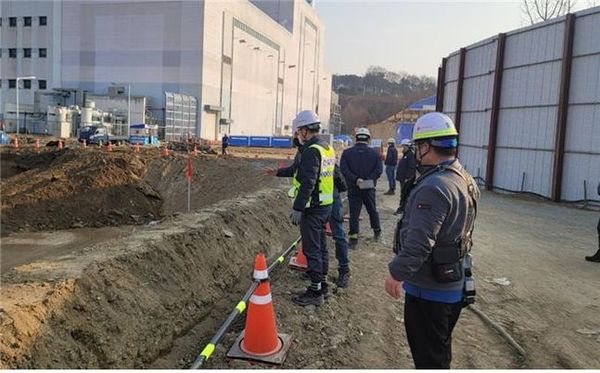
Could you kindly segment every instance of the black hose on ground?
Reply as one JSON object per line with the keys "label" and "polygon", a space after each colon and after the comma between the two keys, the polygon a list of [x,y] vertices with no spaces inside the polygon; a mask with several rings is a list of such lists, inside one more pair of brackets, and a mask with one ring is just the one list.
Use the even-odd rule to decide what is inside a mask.
{"label": "black hose on ground", "polygon": [[490,318],[480,310],[473,305],[469,305],[468,308],[478,316],[486,323],[496,330],[522,357],[526,357],[526,352],[502,326]]}
{"label": "black hose on ground", "polygon": [[[190,369],[199,369],[212,354],[220,341],[237,317],[245,311],[248,301],[256,289],[257,289],[261,281],[255,279],[240,301],[232,311],[213,337],[200,354],[192,364]],[[269,274],[280,264],[285,262],[286,257],[295,249],[300,242],[301,238],[299,236],[295,241],[274,260],[268,268]]]}

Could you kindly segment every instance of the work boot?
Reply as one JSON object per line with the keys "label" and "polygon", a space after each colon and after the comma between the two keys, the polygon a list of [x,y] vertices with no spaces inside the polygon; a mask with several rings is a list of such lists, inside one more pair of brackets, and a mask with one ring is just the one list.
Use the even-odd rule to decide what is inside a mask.
{"label": "work boot", "polygon": [[301,306],[305,306],[312,305],[319,306],[323,304],[324,298],[321,290],[317,291],[310,288],[307,288],[303,294],[293,297],[292,300],[296,305]]}
{"label": "work boot", "polygon": [[380,228],[379,230],[374,230],[374,239],[377,243],[380,240],[382,232]]}
{"label": "work boot", "polygon": [[340,288],[347,288],[349,285],[350,273],[349,269],[340,269],[338,278],[336,282],[337,287]]}
{"label": "work boot", "polygon": [[598,249],[598,251],[592,256],[587,256],[584,258],[588,261],[592,262],[596,262],[600,263],[600,249]]}
{"label": "work boot", "polygon": [[393,195],[395,194],[394,190],[391,190],[391,189],[387,191],[383,194],[386,195]]}

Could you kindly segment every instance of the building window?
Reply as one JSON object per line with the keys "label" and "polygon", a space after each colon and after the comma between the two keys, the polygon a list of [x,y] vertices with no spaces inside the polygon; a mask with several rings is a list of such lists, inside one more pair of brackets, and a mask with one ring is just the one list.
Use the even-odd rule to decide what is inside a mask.
{"label": "building window", "polygon": [[45,16],[40,16],[39,19],[39,26],[46,26],[47,24],[47,17]]}
{"label": "building window", "polygon": [[9,48],[9,57],[12,58],[16,58],[17,52],[16,48]]}
{"label": "building window", "polygon": [[31,48],[24,48],[23,51],[23,58],[31,58]]}
{"label": "building window", "polygon": [[24,27],[31,27],[32,23],[32,17],[28,16],[27,16],[25,17],[24,18]]}
{"label": "building window", "polygon": [[23,82],[23,88],[26,89],[31,89],[31,80],[28,79],[24,79]]}
{"label": "building window", "polygon": [[16,88],[16,79],[9,79],[9,88],[13,88],[12,89]]}
{"label": "building window", "polygon": [[38,80],[38,88],[41,90],[43,90],[47,89],[47,81],[45,80]]}
{"label": "building window", "polygon": [[15,17],[9,17],[9,26],[12,27],[16,27],[17,25],[17,18]]}
{"label": "building window", "polygon": [[47,49],[45,48],[39,48],[38,54],[39,52],[39,58],[46,58],[47,56]]}

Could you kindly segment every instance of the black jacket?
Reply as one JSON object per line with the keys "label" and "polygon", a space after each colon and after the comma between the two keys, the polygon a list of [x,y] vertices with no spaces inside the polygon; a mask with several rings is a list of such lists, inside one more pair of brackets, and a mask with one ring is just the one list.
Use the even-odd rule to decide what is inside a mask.
{"label": "black jacket", "polygon": [[414,178],[417,168],[417,164],[415,154],[413,149],[409,148],[403,155],[398,164],[396,175],[396,180],[400,182],[404,182]]}
{"label": "black jacket", "polygon": [[398,152],[395,146],[393,145],[389,145],[391,146],[388,146],[387,152],[384,164],[387,166],[387,165],[392,166],[396,166],[398,162]]}
{"label": "black jacket", "polygon": [[365,180],[373,180],[376,184],[376,180],[382,175],[383,168],[380,156],[378,152],[364,143],[358,143],[343,152],[340,161],[340,168],[348,186],[349,192],[356,192],[358,189],[356,182],[358,178]]}

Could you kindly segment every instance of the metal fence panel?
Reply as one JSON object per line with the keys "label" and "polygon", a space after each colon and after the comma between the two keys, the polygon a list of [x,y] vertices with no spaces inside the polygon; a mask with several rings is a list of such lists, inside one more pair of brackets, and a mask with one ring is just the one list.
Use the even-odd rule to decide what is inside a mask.
{"label": "metal fence panel", "polygon": [[196,115],[197,111],[197,101],[196,97],[192,96],[169,92],[165,92],[165,140],[170,141],[180,141],[185,140],[190,137],[197,136],[198,132]]}

